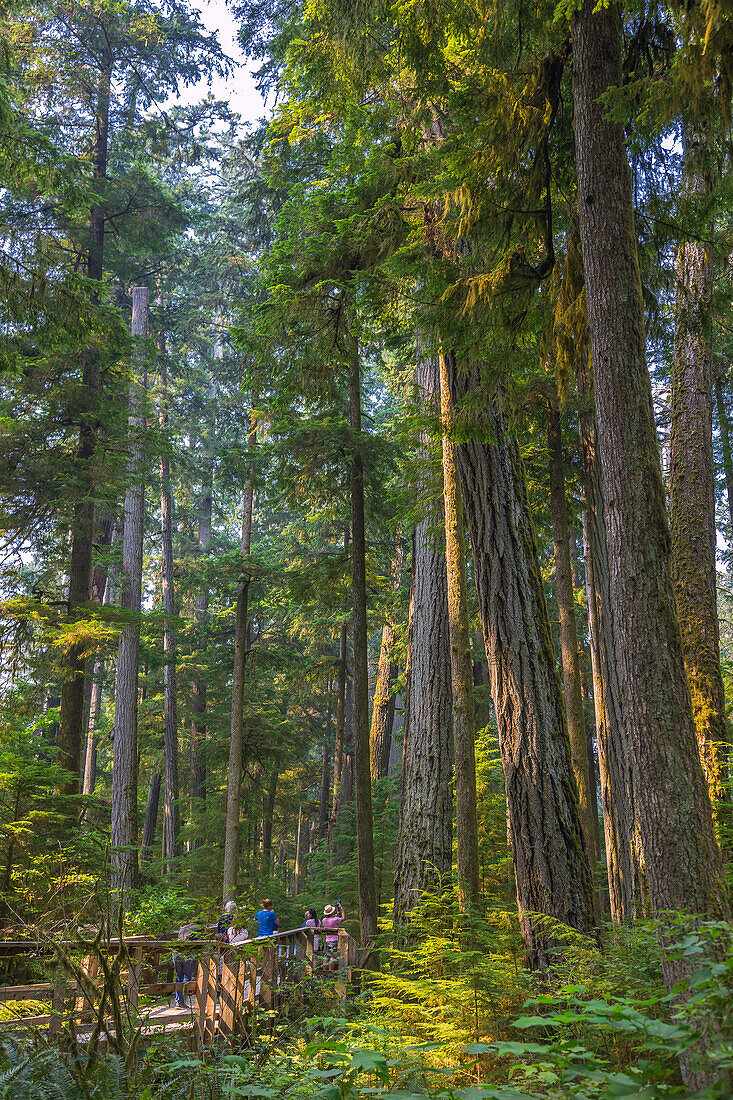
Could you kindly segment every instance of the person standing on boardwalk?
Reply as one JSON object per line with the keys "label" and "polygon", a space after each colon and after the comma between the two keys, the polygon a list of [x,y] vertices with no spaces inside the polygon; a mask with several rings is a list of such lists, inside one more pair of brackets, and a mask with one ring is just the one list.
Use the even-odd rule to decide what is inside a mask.
{"label": "person standing on boardwalk", "polygon": [[335,908],[332,904],[325,906],[321,927],[328,932],[325,937],[325,953],[326,957],[325,968],[331,971],[336,970],[338,965],[338,930],[345,916],[343,908],[339,900]]}
{"label": "person standing on boardwalk", "polygon": [[279,928],[279,921],[275,913],[270,899],[266,898],[261,901],[261,909],[256,913],[255,918],[258,924],[258,938],[262,938],[274,934]]}

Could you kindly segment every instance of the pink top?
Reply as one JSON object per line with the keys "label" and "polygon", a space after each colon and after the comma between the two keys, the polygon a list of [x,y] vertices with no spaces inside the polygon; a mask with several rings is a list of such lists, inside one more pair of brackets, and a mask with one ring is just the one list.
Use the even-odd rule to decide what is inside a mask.
{"label": "pink top", "polygon": [[[321,922],[321,927],[325,930],[338,930],[343,918],[337,915],[331,916],[324,916]],[[326,942],[330,944],[338,943],[338,935],[326,935]]]}

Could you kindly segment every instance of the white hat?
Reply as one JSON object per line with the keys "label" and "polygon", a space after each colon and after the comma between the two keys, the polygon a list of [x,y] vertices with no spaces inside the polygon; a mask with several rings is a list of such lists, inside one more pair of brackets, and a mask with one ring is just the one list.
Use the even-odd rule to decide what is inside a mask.
{"label": "white hat", "polygon": [[324,915],[329,916],[335,912],[335,907],[332,905],[326,905],[324,909]]}
{"label": "white hat", "polygon": [[224,909],[225,913],[231,913],[235,911],[237,907],[235,902],[232,900],[226,902]]}

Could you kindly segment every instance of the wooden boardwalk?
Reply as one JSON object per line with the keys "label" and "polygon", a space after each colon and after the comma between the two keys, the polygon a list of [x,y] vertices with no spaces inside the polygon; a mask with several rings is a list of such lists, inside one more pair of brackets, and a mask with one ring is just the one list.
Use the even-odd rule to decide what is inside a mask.
{"label": "wooden boardwalk", "polygon": [[[180,1034],[193,1049],[209,1045],[219,1038],[228,1039],[250,1035],[258,1017],[270,1021],[294,1000],[301,1000],[314,979],[330,984],[336,997],[345,1001],[353,985],[358,959],[358,945],[345,930],[338,930],[338,970],[326,971],[316,947],[317,931],[300,928],[220,949],[209,941],[179,941],[174,937],[152,938],[139,936],[80,944],[39,945],[0,941],[0,966],[41,958],[54,969],[53,981],[24,985],[0,984],[0,1002],[8,1007],[18,1004],[18,1014],[0,1023],[0,1027],[17,1032],[39,1031],[73,1040],[80,1047],[92,1043],[121,1048],[134,1036],[137,1043],[163,1033]],[[194,979],[186,985],[186,1009],[171,1006],[172,994],[182,986],[173,980],[173,953],[198,959]],[[30,1015],[25,1007],[32,1002],[48,1002],[49,1010],[41,1015]]]}

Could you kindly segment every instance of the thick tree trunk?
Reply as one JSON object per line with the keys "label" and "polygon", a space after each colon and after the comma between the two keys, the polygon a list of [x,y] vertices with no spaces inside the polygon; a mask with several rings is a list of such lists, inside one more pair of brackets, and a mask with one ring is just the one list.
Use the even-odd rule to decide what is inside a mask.
{"label": "thick tree trunk", "polygon": [[161,434],[161,452],[159,465],[160,485],[162,565],[162,607],[165,616],[163,642],[164,668],[164,711],[163,716],[164,788],[163,847],[166,874],[170,876],[174,870],[178,846],[179,822],[176,655],[176,633],[173,623],[176,615],[172,534],[173,528],[173,506],[168,448],[168,400],[167,367],[162,336],[158,342],[160,357],[160,380],[161,388],[159,414],[159,423]]}
{"label": "thick tree trunk", "polygon": [[[87,348],[83,354],[82,373],[82,388],[85,394],[85,411],[80,424],[79,438],[74,466],[79,480],[87,489],[75,505],[72,526],[71,558],[69,571],[68,614],[70,618],[77,617],[90,598],[95,511],[94,459],[98,444],[99,426],[100,360],[97,348]],[[67,651],[61,693],[58,739],[58,764],[69,772],[69,779],[60,785],[60,793],[75,794],[80,789],[86,664],[83,641],[72,645]],[[99,194],[107,173],[110,91],[113,64],[111,54],[104,50],[97,94],[96,128],[93,158],[93,187]],[[102,281],[105,222],[105,209],[100,200],[90,210],[90,240],[87,267],[87,277],[97,283]],[[92,309],[99,305],[99,292],[93,288],[91,296]]]}
{"label": "thick tree trunk", "polygon": [[[565,714],[552,644],[539,563],[517,443],[509,436],[500,393],[486,410],[480,430],[494,442],[481,443],[476,437],[456,447],[457,462],[472,547],[480,616],[485,640],[505,779],[517,893],[522,931],[532,962],[544,970],[556,945],[551,932],[533,914],[546,914],[587,933],[594,924],[591,874],[581,827]],[[452,357],[448,364],[452,395],[456,405],[481,383],[478,369],[457,370]]]}
{"label": "thick tree trunk", "polygon": [[349,413],[353,452],[350,465],[350,481],[352,540],[354,746],[354,781],[356,800],[356,832],[361,942],[364,947],[372,944],[377,931],[377,913],[374,865],[373,828],[370,768],[369,719],[368,644],[363,460],[361,440],[361,385],[358,341],[354,335],[350,351],[349,370]]}
{"label": "thick tree trunk", "polygon": [[[584,534],[584,551],[595,714],[611,919],[619,924],[640,918],[644,914],[646,889],[635,785],[621,683],[623,672],[619,661],[610,591],[610,576],[606,540],[606,524],[594,412],[583,406],[580,417],[581,440],[584,468],[587,525]],[[579,386],[587,402],[593,398],[585,366],[579,377]]]}
{"label": "thick tree trunk", "polygon": [[[730,823],[730,797],[727,759],[730,749],[725,717],[725,696],[721,670],[716,583],[715,479],[712,436],[713,408],[711,309],[713,289],[713,258],[711,245],[689,239],[679,246],[676,267],[675,345],[672,378],[671,493],[672,573],[682,644],[700,756],[711,799],[719,838],[729,831],[724,827]],[[683,130],[684,166],[683,190],[690,196],[707,191],[703,176],[705,151],[701,137],[686,126]]]}
{"label": "thick tree trunk", "polygon": [[[226,819],[223,877],[223,902],[234,899],[236,893],[240,842],[240,824],[244,699],[250,574],[242,571],[238,582],[235,611],[235,641],[233,667]],[[253,393],[248,436],[248,463],[244,491],[240,552],[243,559],[247,559],[250,553],[254,499],[254,453],[256,446],[256,421],[254,413],[257,397]]]}
{"label": "thick tree trunk", "polygon": [[564,697],[573,768],[578,792],[581,823],[591,868],[595,868],[597,856],[591,806],[587,745],[579,663],[578,643],[570,557],[569,534],[563,463],[560,411],[551,401],[547,408],[547,431],[551,519],[553,531],[556,587],[558,601]]}
{"label": "thick tree trunk", "polygon": [[[388,774],[395,709],[395,698],[393,689],[399,670],[393,659],[393,652],[395,636],[394,626],[388,619],[383,626],[373,703],[370,737],[370,749],[371,777],[373,782],[384,777]],[[395,545],[395,555],[392,565],[392,590],[395,594],[399,589],[404,558],[404,549],[401,538],[398,534]]]}
{"label": "thick tree trunk", "polygon": [[150,772],[145,815],[142,837],[140,861],[143,866],[152,862],[159,805],[162,778],[160,768],[155,766]]}
{"label": "thick tree trunk", "polygon": [[441,354],[439,358],[443,469],[443,487],[447,577],[447,594],[450,649],[456,816],[456,839],[459,906],[464,912],[477,904],[479,893],[479,867],[475,753],[475,724],[472,663],[466,592],[465,548],[463,528],[463,511],[455,459],[455,445],[451,437],[454,419],[445,359]]}
{"label": "thick tree trunk", "polygon": [[[116,889],[127,895],[134,886],[137,875],[137,800],[138,758],[137,730],[139,654],[143,551],[144,507],[145,488],[144,483],[145,461],[142,435],[145,425],[145,405],[147,386],[147,374],[143,359],[141,376],[131,378],[129,424],[131,433],[130,456],[128,462],[128,482],[124,505],[123,558],[121,581],[121,609],[133,618],[122,630],[119,642],[115,696],[111,829],[112,856]],[[131,334],[141,340],[147,338],[149,290],[143,286],[133,289]],[[138,348],[137,357],[142,358],[142,352]]]}
{"label": "thick tree trunk", "polygon": [[[402,925],[420,899],[421,891],[437,886],[452,869],[452,792],[451,727],[452,713],[447,571],[445,554],[441,546],[445,527],[442,500],[434,500],[431,472],[424,473],[417,488],[425,513],[415,528],[413,558],[414,599],[411,624],[409,713],[406,717],[401,802],[396,857],[394,915],[395,926]],[[419,357],[416,375],[418,393],[425,409],[438,416],[440,382],[437,358]],[[421,432],[418,458],[420,469],[429,471],[434,458],[427,432]]]}
{"label": "thick tree trunk", "polygon": [[[609,119],[602,99],[607,90],[622,84],[620,8],[613,6],[596,10],[593,0],[587,0],[573,19],[573,68],[574,122],[581,237],[593,367],[598,438],[606,514],[611,593],[630,746],[634,764],[639,814],[652,909],[657,913],[680,910],[712,916],[726,915],[728,908],[720,854],[714,835],[710,800],[700,761],[672,589],[669,555],[670,541],[645,352],[645,331],[630,178],[622,125]],[[669,986],[681,976],[685,968],[665,952],[662,965]]]}

